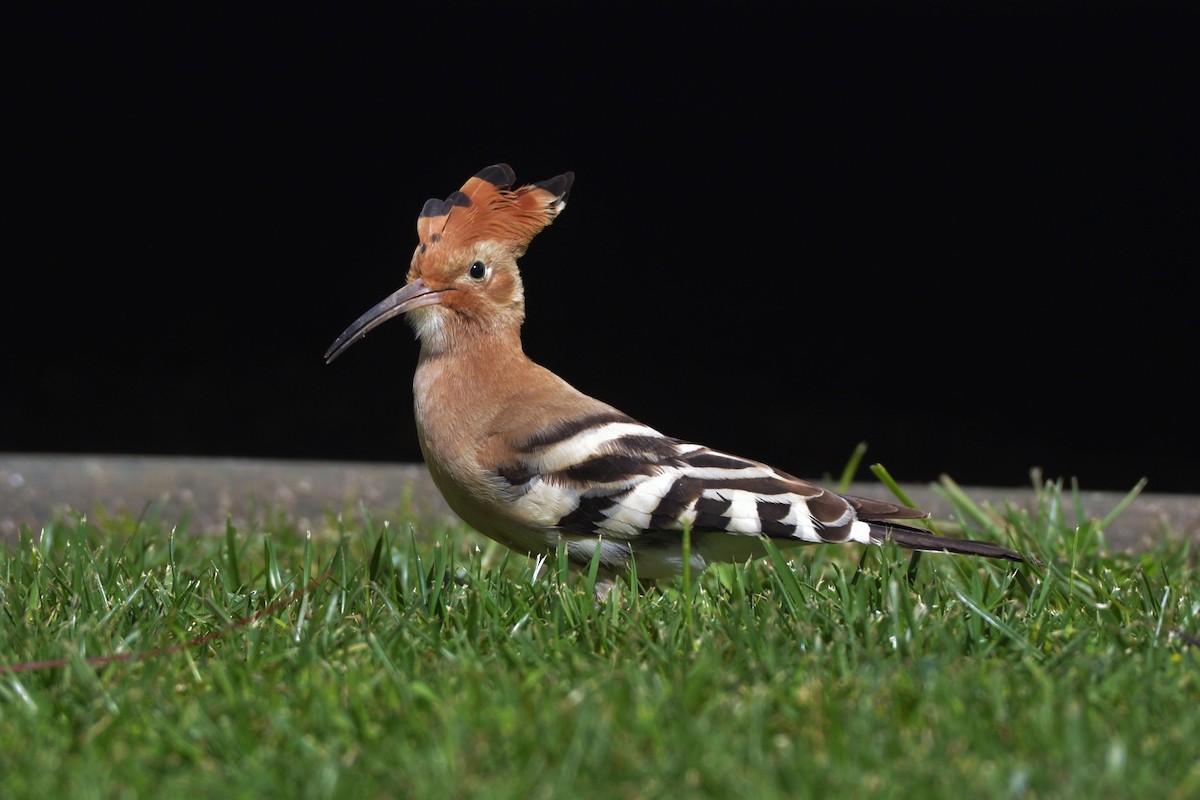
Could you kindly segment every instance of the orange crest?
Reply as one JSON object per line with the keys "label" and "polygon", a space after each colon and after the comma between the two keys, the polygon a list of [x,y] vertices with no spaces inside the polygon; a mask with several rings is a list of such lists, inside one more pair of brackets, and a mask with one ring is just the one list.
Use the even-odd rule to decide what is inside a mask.
{"label": "orange crest", "polygon": [[565,206],[567,196],[574,179],[572,171],[541,182],[509,190],[516,176],[508,164],[497,164],[485,168],[468,180],[459,191],[453,192],[445,200],[431,199],[426,202],[418,218],[417,229],[420,243],[416,255],[425,255],[430,248],[440,246],[465,247],[482,239],[510,243],[518,253],[522,252],[535,235],[552,222]]}

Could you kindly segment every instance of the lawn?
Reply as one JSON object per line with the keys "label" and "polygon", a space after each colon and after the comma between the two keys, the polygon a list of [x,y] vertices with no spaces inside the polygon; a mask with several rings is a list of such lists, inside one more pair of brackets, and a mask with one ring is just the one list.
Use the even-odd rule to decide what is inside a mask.
{"label": "lawn", "polygon": [[1200,797],[1200,613],[1194,549],[1168,535],[1154,552],[1114,553],[1105,544],[1106,519],[1071,519],[1065,510],[1073,487],[1042,482],[1036,510],[980,506],[948,480],[938,487],[957,511],[938,529],[996,541],[1039,556],[1042,566],[858,547],[793,549],[750,564],[723,566],[641,595],[620,585],[603,607],[592,603],[588,575],[570,573],[562,559],[532,560],[506,552],[468,530],[440,527],[398,510],[384,519],[352,514],[330,519],[330,530],[309,534],[283,518],[216,537],[188,534],[185,521],[72,516],[0,548],[0,797],[490,798],[1101,797]]}

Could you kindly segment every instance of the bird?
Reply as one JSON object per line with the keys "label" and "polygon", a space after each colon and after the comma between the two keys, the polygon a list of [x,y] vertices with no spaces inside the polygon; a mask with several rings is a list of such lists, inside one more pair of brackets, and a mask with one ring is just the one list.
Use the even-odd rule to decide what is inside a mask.
{"label": "bird", "polygon": [[781,550],[800,545],[893,543],[908,550],[976,556],[1021,563],[1030,560],[1013,550],[989,542],[940,536],[913,524],[931,515],[899,503],[839,493],[763,463],[668,435],[583,392],[525,354],[520,333],[527,312],[519,262],[533,238],[562,214],[575,179],[574,171],[514,188],[515,173],[507,163],[497,163],[480,170],[444,199],[429,198],[417,217],[418,240],[402,287],[366,311],[332,342],[324,356],[327,365],[381,324],[405,316],[420,343],[413,381],[413,411],[420,448],[431,478],[451,510],[472,529],[527,557],[550,557],[562,547],[573,567],[587,568],[599,557],[593,592],[597,602],[605,602],[615,584],[635,574],[641,591],[684,574],[685,564],[696,575],[713,563],[747,561],[767,555],[766,539]]}

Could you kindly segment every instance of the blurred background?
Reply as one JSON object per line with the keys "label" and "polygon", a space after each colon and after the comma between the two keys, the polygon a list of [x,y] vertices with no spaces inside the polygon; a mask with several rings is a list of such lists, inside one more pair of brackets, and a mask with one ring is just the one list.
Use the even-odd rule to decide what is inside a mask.
{"label": "blurred background", "polygon": [[1125,491],[1146,476],[1150,492],[1200,490],[1195,388],[1200,251],[1196,10],[1186,3],[827,4],[688,6],[495,4],[360,12],[284,5],[26,6],[6,11],[4,364],[0,372],[0,452],[151,454],[419,462],[409,387],[419,348],[404,322],[383,326],[327,367],[321,355],[350,321],[402,284],[424,200],[447,195],[485,165],[509,162],[521,183],[576,172],[568,211],[534,241],[522,263],[527,294],[526,352],[573,383],[669,434],[763,460],[805,478],[838,474],[859,442],[900,481],[932,481],[945,472],[963,485],[1028,486],[1033,467],[1091,490]]}

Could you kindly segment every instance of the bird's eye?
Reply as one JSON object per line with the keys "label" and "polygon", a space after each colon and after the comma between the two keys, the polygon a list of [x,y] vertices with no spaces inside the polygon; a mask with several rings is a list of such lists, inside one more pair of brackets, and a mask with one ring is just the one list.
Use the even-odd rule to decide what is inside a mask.
{"label": "bird's eye", "polygon": [[480,280],[485,277],[487,271],[486,266],[482,261],[475,261],[469,268],[468,273],[469,277],[475,280]]}

